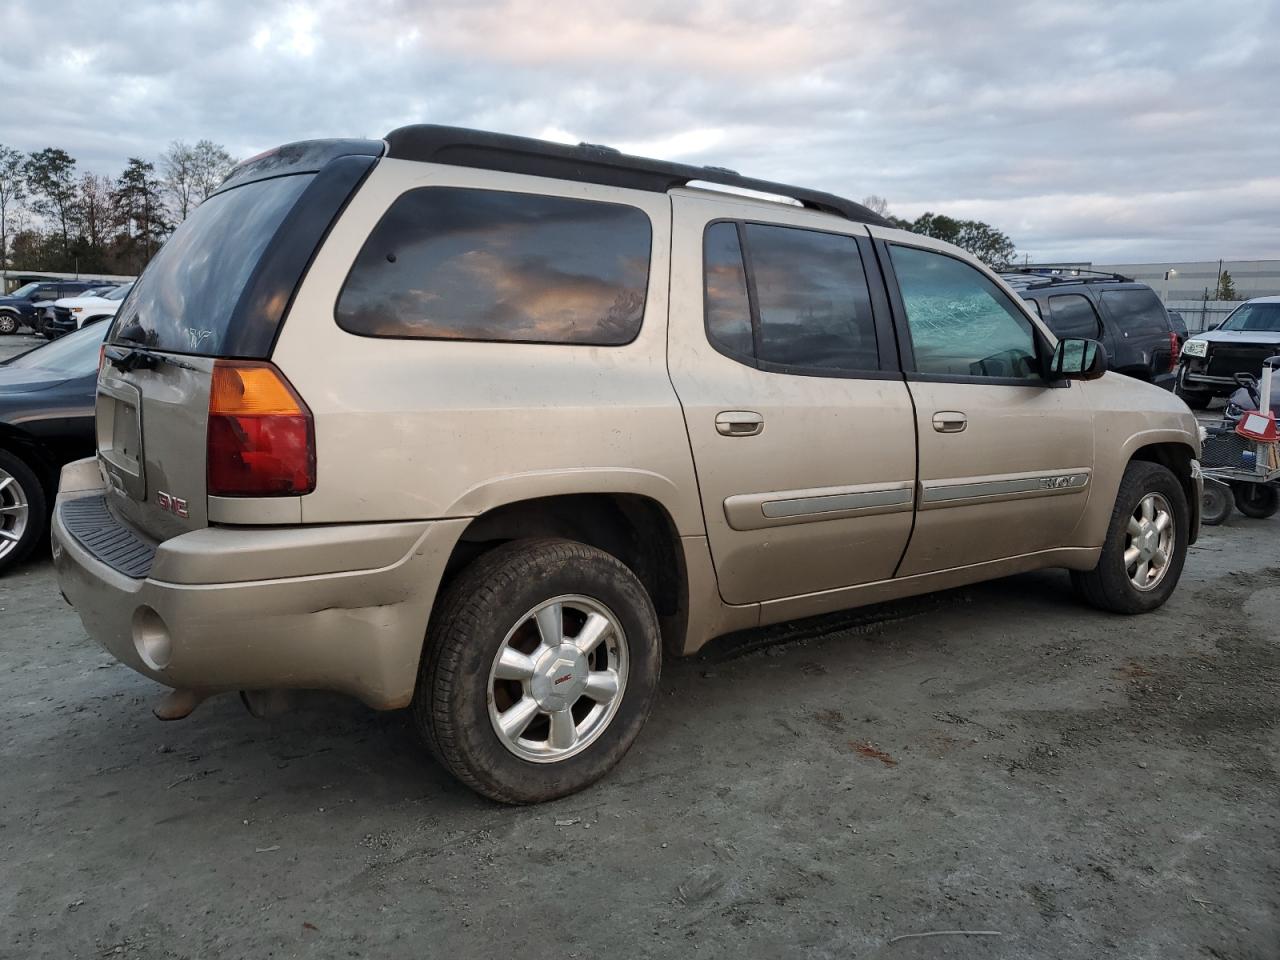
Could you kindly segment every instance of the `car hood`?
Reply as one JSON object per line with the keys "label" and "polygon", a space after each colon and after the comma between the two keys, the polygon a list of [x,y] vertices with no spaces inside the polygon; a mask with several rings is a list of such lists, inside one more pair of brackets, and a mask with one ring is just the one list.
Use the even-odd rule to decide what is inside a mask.
{"label": "car hood", "polygon": [[39,391],[52,388],[72,378],[64,371],[55,371],[37,367],[0,365],[0,396],[8,396]]}
{"label": "car hood", "polygon": [[1212,343],[1219,343],[1273,345],[1280,347],[1280,332],[1219,330],[1196,333],[1191,339],[1202,340]]}

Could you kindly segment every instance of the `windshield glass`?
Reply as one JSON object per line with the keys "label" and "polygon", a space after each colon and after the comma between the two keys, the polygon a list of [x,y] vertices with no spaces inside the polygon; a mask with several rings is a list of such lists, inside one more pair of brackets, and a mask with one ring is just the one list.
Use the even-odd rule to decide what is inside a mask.
{"label": "windshield glass", "polygon": [[90,374],[97,370],[99,350],[107,328],[107,324],[97,324],[71,333],[59,339],[13,358],[6,365],[11,368],[35,368],[65,374],[68,378]]}
{"label": "windshield glass", "polygon": [[1280,333],[1280,303],[1246,303],[1235,310],[1221,325],[1221,330],[1264,332]]}
{"label": "windshield glass", "polygon": [[41,285],[36,282],[31,282],[20,287],[7,296],[22,298],[29,296]]}
{"label": "windshield glass", "polygon": [[229,328],[238,300],[267,245],[313,176],[291,175],[249,183],[214,196],[195,209],[158,252],[136,284],[136,290],[122,306],[113,330],[112,342],[137,343],[164,351],[211,356],[220,355],[231,332]]}
{"label": "windshield glass", "polygon": [[111,301],[118,301],[123,299],[132,288],[133,283],[127,283],[115,288],[109,292],[105,293],[102,298]]}

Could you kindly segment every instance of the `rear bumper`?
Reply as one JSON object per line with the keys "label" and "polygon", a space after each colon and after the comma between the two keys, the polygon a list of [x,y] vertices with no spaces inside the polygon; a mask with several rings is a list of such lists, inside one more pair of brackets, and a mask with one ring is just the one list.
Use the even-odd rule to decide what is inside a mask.
{"label": "rear bumper", "polygon": [[[53,552],[60,588],[80,616],[89,635],[122,663],[166,686],[203,692],[288,688],[333,690],[349,694],[380,710],[403,707],[412,699],[429,612],[449,555],[467,520],[281,528],[207,528],[160,543],[150,577],[128,578],[94,556],[68,530],[62,519],[63,504],[84,496],[102,495],[100,489],[70,491],[65,472],[52,523]],[[349,557],[353,563],[333,570],[335,556]],[[255,578],[226,580],[227,573]]]}

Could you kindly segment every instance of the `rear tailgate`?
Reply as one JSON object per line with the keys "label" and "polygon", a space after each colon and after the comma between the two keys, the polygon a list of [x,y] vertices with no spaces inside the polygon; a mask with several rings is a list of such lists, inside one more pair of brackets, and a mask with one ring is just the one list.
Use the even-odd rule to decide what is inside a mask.
{"label": "rear tailgate", "polygon": [[108,505],[117,517],[155,542],[208,525],[207,458],[210,392],[218,359],[258,361],[268,357],[294,291],[330,225],[373,162],[382,145],[356,141],[321,141],[285,147],[248,163],[230,176],[227,186],[200,205],[164,245],[121,305],[105,348],[96,405],[98,460],[109,489]]}
{"label": "rear tailgate", "polygon": [[213,359],[197,357],[155,357],[152,369],[119,370],[113,362],[106,362],[99,377],[96,415],[98,459],[110,492],[108,501],[125,522],[158,541],[207,525],[205,454],[209,389]]}

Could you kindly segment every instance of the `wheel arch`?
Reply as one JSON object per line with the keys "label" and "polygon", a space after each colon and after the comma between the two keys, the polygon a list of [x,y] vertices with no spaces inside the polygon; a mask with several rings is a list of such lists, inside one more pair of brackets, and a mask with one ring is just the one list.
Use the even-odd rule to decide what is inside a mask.
{"label": "wheel arch", "polygon": [[1178,480],[1186,495],[1190,516],[1190,530],[1189,543],[1194,544],[1198,535],[1201,501],[1192,471],[1192,462],[1197,456],[1197,450],[1186,442],[1185,437],[1179,436],[1173,439],[1156,439],[1134,446],[1130,452],[1126,462],[1141,461],[1156,463],[1168,469]]}
{"label": "wheel arch", "polygon": [[618,558],[637,576],[652,599],[661,626],[664,648],[675,655],[684,651],[689,615],[689,580],[679,529],[670,508],[658,499],[641,493],[590,491],[527,497],[496,503],[472,518],[457,540],[447,562],[437,596],[441,596],[461,570],[493,548],[513,540],[546,537],[561,537],[594,546]]}

